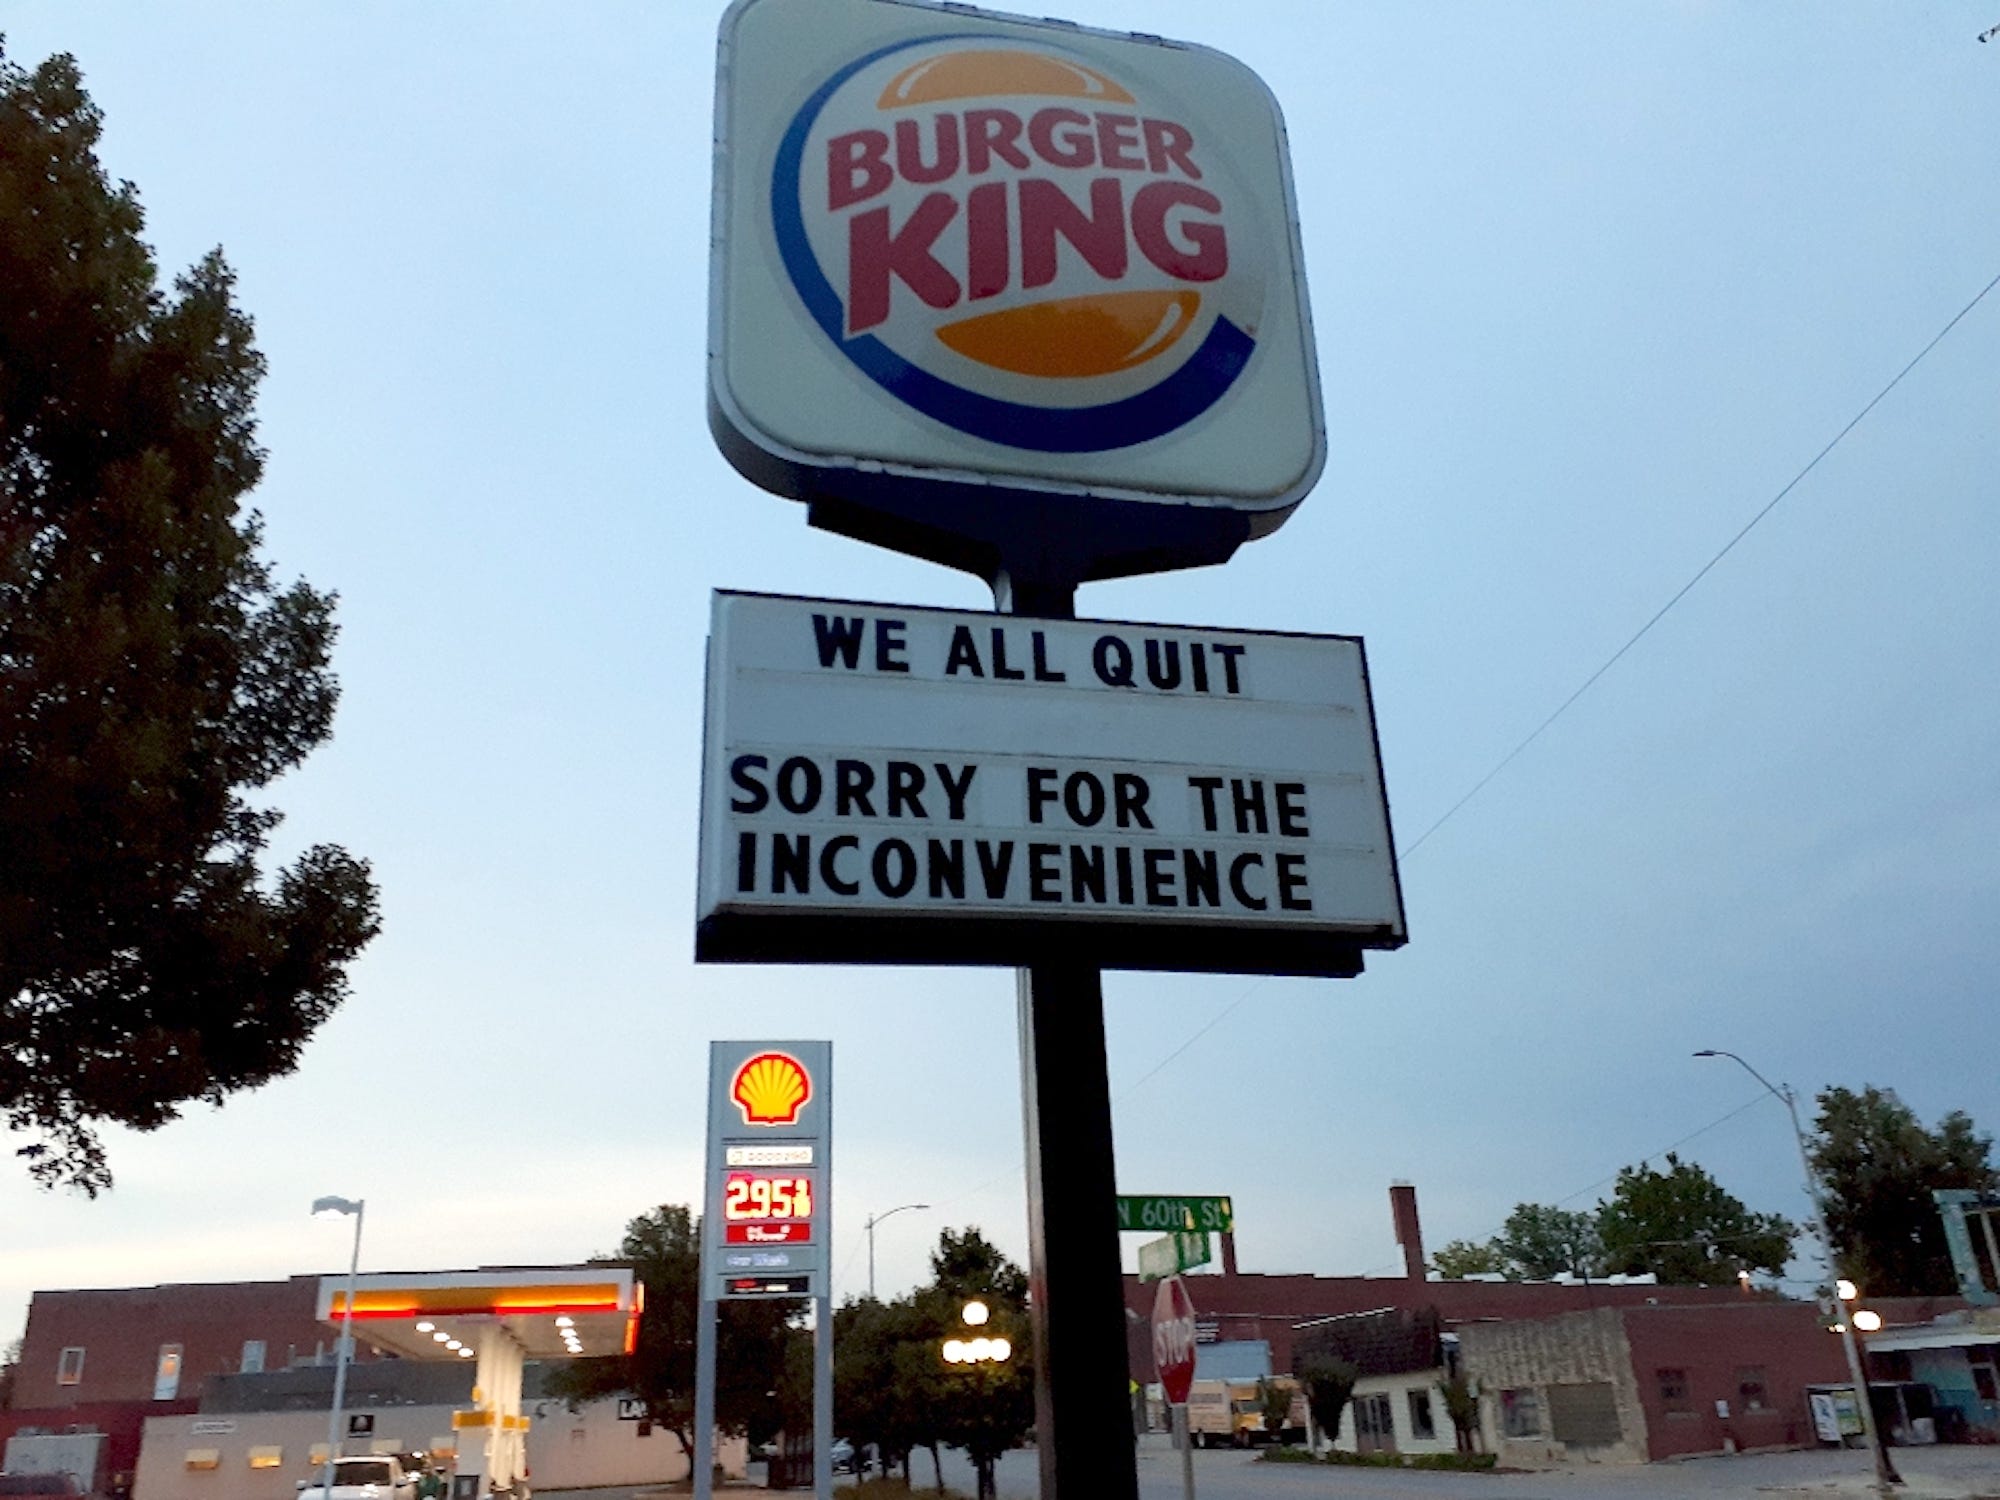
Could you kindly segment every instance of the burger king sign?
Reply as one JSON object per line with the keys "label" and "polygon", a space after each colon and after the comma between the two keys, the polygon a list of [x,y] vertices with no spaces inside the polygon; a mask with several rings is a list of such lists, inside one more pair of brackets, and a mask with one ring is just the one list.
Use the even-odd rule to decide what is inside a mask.
{"label": "burger king sign", "polygon": [[736,0],[722,26],[710,369],[711,421],[725,454],[759,484],[815,502],[815,521],[942,560],[991,571],[1023,537],[1044,556],[1065,550],[1075,579],[1218,559],[1246,537],[1272,530],[1318,478],[1325,446],[1281,120],[1267,89],[1242,65],[1206,49],[904,0]]}

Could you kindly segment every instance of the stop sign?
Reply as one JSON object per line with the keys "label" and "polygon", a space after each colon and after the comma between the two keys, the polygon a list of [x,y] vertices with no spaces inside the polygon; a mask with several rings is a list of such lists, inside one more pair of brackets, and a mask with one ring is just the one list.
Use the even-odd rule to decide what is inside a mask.
{"label": "stop sign", "polygon": [[1180,1405],[1187,1403],[1196,1363],[1195,1316],[1193,1305],[1181,1279],[1177,1276],[1164,1279],[1159,1286],[1152,1316],[1153,1345],[1157,1370],[1169,1404]]}

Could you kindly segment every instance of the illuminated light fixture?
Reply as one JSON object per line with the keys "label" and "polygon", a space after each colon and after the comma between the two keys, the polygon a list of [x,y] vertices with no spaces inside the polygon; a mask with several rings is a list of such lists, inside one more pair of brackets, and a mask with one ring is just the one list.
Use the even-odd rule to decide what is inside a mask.
{"label": "illuminated light fixture", "polygon": [[466,1346],[462,1342],[456,1339],[450,1339],[446,1341],[445,1347],[449,1350],[454,1352]]}
{"label": "illuminated light fixture", "polygon": [[986,1304],[976,1299],[965,1303],[962,1312],[963,1321],[970,1326],[980,1326],[987,1323],[990,1313]]}
{"label": "illuminated light fixture", "polygon": [[440,1343],[447,1343],[450,1339],[450,1335],[446,1332],[442,1330],[435,1330],[432,1334],[434,1341]]}
{"label": "illuminated light fixture", "polygon": [[1858,1295],[1858,1289],[1855,1283],[1842,1277],[1836,1281],[1836,1291],[1840,1300],[1850,1302],[1856,1299]]}
{"label": "illuminated light fixture", "polygon": [[1853,1315],[1852,1320],[1854,1328],[1865,1333],[1875,1333],[1883,1327],[1883,1319],[1879,1313],[1871,1309],[1859,1309]]}
{"label": "illuminated light fixture", "polygon": [[421,1321],[416,1324],[416,1332],[428,1334],[435,1331],[435,1324],[429,1321]]}
{"label": "illuminated light fixture", "polygon": [[457,1352],[460,1358],[468,1358],[473,1357],[474,1351],[468,1347],[460,1347]]}
{"label": "illuminated light fixture", "polygon": [[1012,1351],[1011,1342],[1004,1338],[996,1338],[990,1341],[990,1357],[995,1361],[1004,1362],[1010,1359]]}
{"label": "illuminated light fixture", "polygon": [[570,1316],[566,1315],[560,1315],[555,1318],[555,1323],[557,1327],[566,1329],[574,1327],[574,1320]]}
{"label": "illuminated light fixture", "polygon": [[959,1339],[951,1339],[944,1342],[942,1349],[943,1357],[947,1363],[957,1364],[967,1362],[969,1356],[966,1344]]}

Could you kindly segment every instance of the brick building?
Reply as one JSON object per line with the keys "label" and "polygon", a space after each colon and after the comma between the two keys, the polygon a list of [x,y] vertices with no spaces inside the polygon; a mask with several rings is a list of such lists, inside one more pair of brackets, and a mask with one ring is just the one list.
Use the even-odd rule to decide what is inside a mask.
{"label": "brick building", "polygon": [[[177,1284],[129,1288],[38,1291],[31,1301],[9,1408],[0,1412],[0,1448],[17,1433],[103,1432],[106,1436],[98,1486],[116,1496],[130,1491],[146,1418],[196,1412],[205,1385],[215,1376],[287,1367],[332,1358],[335,1336],[316,1316],[319,1276],[295,1276],[283,1281]],[[357,1339],[356,1360],[374,1357],[369,1344]]]}
{"label": "brick building", "polygon": [[[1238,1272],[1232,1237],[1223,1235],[1222,1273],[1184,1278],[1195,1306],[1199,1341],[1265,1340],[1270,1344],[1273,1370],[1294,1369],[1293,1330],[1297,1324],[1387,1310],[1413,1314],[1435,1309],[1447,1331],[1469,1323],[1531,1319],[1596,1308],[1741,1305],[1746,1299],[1740,1289],[1669,1286],[1631,1278],[1587,1282],[1525,1282],[1431,1279],[1427,1269],[1414,1187],[1400,1183],[1391,1188],[1392,1216],[1404,1257],[1403,1277],[1351,1277]],[[1156,1379],[1149,1327],[1156,1285],[1125,1278],[1129,1373],[1142,1385]]]}
{"label": "brick building", "polygon": [[[320,1277],[311,1274],[278,1281],[176,1284],[129,1288],[38,1291],[32,1298],[16,1379],[13,1408],[47,1410],[111,1402],[155,1402],[197,1397],[209,1376],[285,1368],[331,1356],[336,1336],[315,1316]],[[364,1342],[357,1347],[357,1360],[371,1357]]]}
{"label": "brick building", "polygon": [[1811,1445],[1815,1440],[1807,1388],[1849,1383],[1841,1342],[1812,1303],[1740,1300],[1736,1305],[1607,1308],[1519,1322],[1471,1325],[1458,1330],[1465,1372],[1481,1383],[1485,1444],[1504,1464],[1530,1466],[1573,1460],[1643,1462],[1687,1455]]}

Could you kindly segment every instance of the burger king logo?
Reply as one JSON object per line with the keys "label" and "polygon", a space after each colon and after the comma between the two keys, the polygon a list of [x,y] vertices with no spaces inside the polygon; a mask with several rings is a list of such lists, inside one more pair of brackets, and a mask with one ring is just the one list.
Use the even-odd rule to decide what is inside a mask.
{"label": "burger king logo", "polygon": [[959,36],[900,42],[846,63],[810,94],[782,135],[771,184],[772,219],[785,271],[813,320],[844,358],[898,402],[962,434],[1025,451],[1090,454],[1170,435],[1212,408],[1233,386],[1252,357],[1270,275],[1263,235],[1250,225],[1250,201],[1202,120],[1179,101],[1049,42]]}

